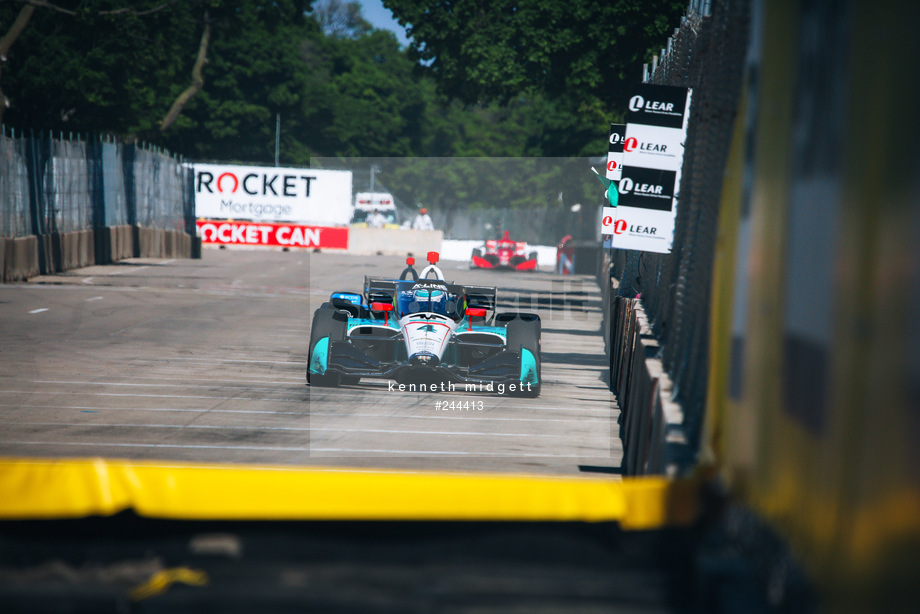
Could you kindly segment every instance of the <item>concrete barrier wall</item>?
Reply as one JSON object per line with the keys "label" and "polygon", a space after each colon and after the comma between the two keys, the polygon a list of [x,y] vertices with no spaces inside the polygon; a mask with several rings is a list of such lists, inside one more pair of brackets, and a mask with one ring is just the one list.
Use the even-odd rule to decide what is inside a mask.
{"label": "concrete barrier wall", "polygon": [[406,229],[386,229],[351,227],[349,233],[348,252],[357,255],[391,255],[404,256],[409,253],[422,258],[430,251],[440,252],[443,239],[443,232],[438,230],[430,231],[425,231]]}
{"label": "concrete barrier wall", "polygon": [[142,258],[151,258],[164,253],[163,231],[155,228],[144,228],[142,227],[138,229],[139,248],[138,249],[138,256]]}
{"label": "concrete barrier wall", "polygon": [[38,236],[0,238],[0,279],[4,282],[24,281],[43,273],[50,274],[97,264],[97,232],[101,233],[105,253],[112,262],[136,257],[157,258],[187,258],[200,257],[200,245],[195,238],[184,232],[123,225],[103,229],[98,231],[91,230],[43,235],[40,241]]}
{"label": "concrete barrier wall", "polygon": [[7,238],[3,239],[4,252],[2,278],[4,282],[24,281],[39,274],[39,249],[38,238],[34,236]]}
{"label": "concrete barrier wall", "polygon": [[[138,245],[137,256],[144,258],[190,258],[195,257],[195,243],[194,238],[184,232],[171,230],[137,227],[135,232],[138,239]],[[197,255],[200,257],[200,247]]]}
{"label": "concrete barrier wall", "polygon": [[612,390],[617,396],[620,412],[620,435],[624,450],[622,469],[624,475],[662,475],[675,473],[688,452],[683,427],[683,415],[680,405],[672,400],[673,385],[658,357],[660,346],[652,334],[646,316],[639,300],[613,296],[607,303],[609,326],[610,381]]}
{"label": "concrete barrier wall", "polygon": [[61,245],[60,262],[62,269],[68,269],[79,268],[79,233],[74,232],[72,233],[61,233]]}
{"label": "concrete barrier wall", "polygon": [[89,266],[95,263],[94,240],[94,230],[85,230],[81,231],[61,234],[60,270],[69,270]]}
{"label": "concrete barrier wall", "polygon": [[150,258],[156,254],[160,254],[164,253],[163,231],[155,228],[142,228],[140,234],[140,257]]}
{"label": "concrete barrier wall", "polygon": [[129,225],[120,225],[106,229],[110,232],[111,242],[111,257],[113,261],[118,261],[134,257],[135,254],[134,235],[133,227]]}

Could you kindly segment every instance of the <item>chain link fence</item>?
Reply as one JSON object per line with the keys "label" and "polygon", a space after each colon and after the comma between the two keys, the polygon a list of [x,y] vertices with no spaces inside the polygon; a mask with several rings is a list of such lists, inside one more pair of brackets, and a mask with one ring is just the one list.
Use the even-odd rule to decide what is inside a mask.
{"label": "chain link fence", "polygon": [[10,238],[71,232],[126,225],[194,233],[194,198],[191,169],[184,161],[161,150],[140,145],[118,143],[97,137],[86,139],[60,136],[8,133],[4,130],[0,138],[0,237]]}
{"label": "chain link fence", "polygon": [[32,232],[31,219],[29,208],[30,202],[28,191],[29,184],[24,142],[3,134],[0,138],[0,237],[15,237],[26,236]]}
{"label": "chain link fence", "polygon": [[182,231],[195,235],[195,208],[191,166],[181,163],[178,159],[165,155],[160,151],[134,148],[127,151],[126,163],[133,169],[133,173],[125,172],[124,176],[132,185],[126,186],[127,192],[134,200],[134,206],[128,206],[126,223],[152,228]]}
{"label": "chain link fence", "polygon": [[711,1],[702,12],[692,6],[662,53],[661,61],[654,61],[648,83],[694,88],[685,152],[673,250],[671,255],[613,249],[609,255],[611,275],[621,281],[616,295],[631,298],[640,297],[652,330],[660,345],[660,357],[673,382],[673,399],[682,405],[685,418],[684,427],[690,450],[697,451],[702,427],[707,381],[711,282],[723,172],[728,154],[734,121],[740,100],[743,66],[748,43],[749,3],[722,1]]}
{"label": "chain link fence", "polygon": [[442,230],[446,239],[481,240],[499,238],[506,229],[514,239],[536,245],[555,245],[566,235],[579,239],[599,241],[600,211],[597,195],[600,185],[590,171],[592,165],[602,169],[606,159],[549,157],[545,158],[506,157],[358,158],[316,158],[311,161],[315,168],[352,170],[354,192],[378,191],[389,192],[394,196],[401,223],[411,223],[421,207],[427,208],[437,230]]}

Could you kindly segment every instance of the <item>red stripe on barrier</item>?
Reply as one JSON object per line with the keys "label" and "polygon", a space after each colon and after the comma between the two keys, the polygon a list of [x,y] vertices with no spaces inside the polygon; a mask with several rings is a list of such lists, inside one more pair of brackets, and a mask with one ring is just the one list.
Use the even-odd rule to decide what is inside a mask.
{"label": "red stripe on barrier", "polygon": [[203,244],[236,245],[250,245],[303,248],[348,249],[348,227],[327,227],[296,224],[283,224],[222,220],[197,220],[197,228]]}

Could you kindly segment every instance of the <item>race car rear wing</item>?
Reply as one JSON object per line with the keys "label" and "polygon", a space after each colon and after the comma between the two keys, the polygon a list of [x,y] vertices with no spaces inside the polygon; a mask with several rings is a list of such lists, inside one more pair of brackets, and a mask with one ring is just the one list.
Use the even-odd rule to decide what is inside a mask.
{"label": "race car rear wing", "polygon": [[[447,283],[447,288],[450,293],[458,295],[466,294],[468,298],[468,306],[479,307],[494,311],[497,303],[497,289],[494,287],[453,284]],[[365,294],[369,303],[376,301],[391,302],[397,290],[398,282],[393,279],[369,276],[365,276],[364,288]]]}
{"label": "race car rear wing", "polygon": [[472,307],[479,307],[494,311],[497,303],[497,289],[494,287],[476,286],[467,285],[462,288],[465,288],[468,298],[468,305]]}
{"label": "race car rear wing", "polygon": [[391,302],[396,294],[397,288],[397,282],[391,279],[371,276],[365,276],[364,285],[364,292],[369,304],[376,301],[383,302]]}

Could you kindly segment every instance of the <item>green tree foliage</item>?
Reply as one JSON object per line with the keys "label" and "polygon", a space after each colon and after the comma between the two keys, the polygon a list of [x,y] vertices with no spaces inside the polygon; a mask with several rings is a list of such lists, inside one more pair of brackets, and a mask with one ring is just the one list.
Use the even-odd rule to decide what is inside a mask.
{"label": "green tree foliage", "polygon": [[313,9],[313,14],[324,34],[331,37],[340,38],[358,38],[371,32],[374,28],[363,17],[361,13],[361,7],[358,2],[341,0],[318,0]]}
{"label": "green tree foliage", "polygon": [[[607,122],[616,114],[618,90],[638,65],[638,57],[675,19],[672,13],[657,11],[650,20],[638,0],[595,7],[579,0],[520,3],[496,2],[386,0],[400,18],[412,24],[413,48],[403,50],[392,33],[374,30],[361,16],[357,3],[340,0],[181,0],[60,0],[39,5],[11,49],[0,80],[10,105],[2,121],[18,129],[113,133],[125,139],[150,141],[194,159],[265,163],[273,162],[276,118],[281,118],[281,164],[306,165],[313,156],[545,156],[596,155],[603,153]],[[173,104],[193,83],[192,71],[203,47],[206,51],[199,86],[164,131],[160,126]],[[23,6],[22,2],[0,2],[0,30],[9,28]],[[430,66],[420,68],[413,57],[422,57]]]}
{"label": "green tree foliage", "polygon": [[498,99],[505,102],[520,94],[536,91],[552,96],[593,97],[604,100],[625,96],[625,87],[637,80],[642,61],[660,45],[686,8],[686,0],[615,0],[608,2],[584,0],[442,0],[433,3],[428,0],[382,0],[413,37],[412,50],[436,77],[442,90],[467,102]]}
{"label": "green tree foliage", "polygon": [[[157,91],[158,82],[176,69],[176,59],[196,49],[196,13],[199,20],[198,1],[140,16],[135,12],[105,14],[124,4],[109,0],[86,0],[81,2],[65,1],[56,4],[61,10],[39,7],[13,47],[3,73],[4,87],[11,104],[4,121],[20,128],[114,132],[123,133],[148,129],[164,114],[167,107],[160,111],[162,94]],[[22,5],[8,2],[0,5],[0,22],[4,27],[11,23]],[[152,8],[161,2],[149,0],[132,4],[139,11]]]}
{"label": "green tree foliage", "polygon": [[[327,24],[328,36],[309,10],[309,2],[288,0],[265,3],[252,0],[192,0],[174,3],[152,0],[131,3],[134,12],[113,14],[125,0],[60,0],[61,10],[39,8],[13,47],[2,74],[3,88],[12,103],[3,122],[18,129],[110,133],[155,143],[192,158],[260,163],[273,162],[276,116],[281,117],[281,161],[285,164],[308,164],[311,155],[451,155],[468,140],[462,137],[465,124],[485,125],[480,113],[449,104],[436,95],[432,82],[415,74],[413,63],[390,32],[375,31],[355,13],[354,3],[345,5],[345,20]],[[159,125],[175,100],[189,85],[205,24],[212,30],[202,75],[203,86],[169,128],[161,133]],[[18,3],[0,3],[0,27],[11,25],[21,7]],[[494,143],[497,133],[485,132]]]}
{"label": "green tree foliage", "polygon": [[437,83],[441,93],[473,105],[494,100],[507,105],[523,95],[546,110],[539,137],[543,151],[551,155],[599,154],[602,150],[608,121],[621,117],[630,86],[639,80],[641,65],[659,48],[686,8],[686,0],[613,0],[609,2],[582,0],[382,0],[412,37],[411,51]]}
{"label": "green tree foliage", "polygon": [[[204,86],[200,94],[191,100],[176,123],[161,136],[149,133],[142,136],[167,144],[169,148],[196,159],[229,160],[269,164],[273,161],[276,115],[280,114],[285,136],[283,144],[287,162],[304,162],[309,154],[293,136],[304,131],[303,107],[309,83],[302,52],[309,42],[323,38],[316,23],[303,14],[306,3],[294,1],[266,3],[239,0],[231,5],[223,4],[213,16],[213,40],[204,72]],[[189,44],[181,67],[166,84],[169,100],[174,99],[187,84],[197,44]]]}

